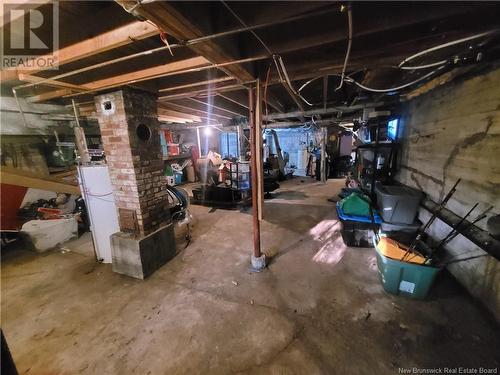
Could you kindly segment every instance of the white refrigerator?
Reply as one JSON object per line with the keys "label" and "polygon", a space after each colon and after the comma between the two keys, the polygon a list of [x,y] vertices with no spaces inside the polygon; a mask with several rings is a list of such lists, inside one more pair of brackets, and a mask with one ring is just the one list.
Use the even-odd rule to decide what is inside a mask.
{"label": "white refrigerator", "polygon": [[91,231],[97,258],[104,263],[112,263],[112,257],[110,236],[114,233],[119,232],[118,216],[113,194],[113,191],[108,171],[108,167],[104,165],[96,165],[92,166],[78,166],[79,183],[81,192],[86,204],[87,212],[90,221]]}

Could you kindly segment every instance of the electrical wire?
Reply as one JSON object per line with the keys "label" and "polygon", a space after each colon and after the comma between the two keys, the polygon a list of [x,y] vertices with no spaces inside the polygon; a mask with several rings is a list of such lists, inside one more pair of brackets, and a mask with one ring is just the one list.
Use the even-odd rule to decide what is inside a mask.
{"label": "electrical wire", "polygon": [[413,70],[426,69],[428,68],[446,64],[449,61],[445,60],[441,60],[441,61],[436,62],[418,66],[393,66],[394,68],[398,68],[404,70]]}
{"label": "electrical wire", "polygon": [[[224,0],[221,0],[222,3],[228,10],[244,27],[248,27],[246,23],[238,16],[236,12],[234,12]],[[254,36],[262,45],[271,56],[273,54],[269,47],[266,44],[258,35],[255,31],[251,30],[249,30]]]}
{"label": "electrical wire", "polygon": [[280,73],[280,78],[282,79],[281,83],[282,82],[286,83],[290,90],[303,101],[310,106],[314,106],[310,102],[305,99],[299,92],[294,89],[291,83],[291,81],[289,77],[283,60],[281,56],[279,55],[273,55],[273,59],[275,59],[275,63],[277,67],[278,71],[280,68],[279,69],[280,66],[283,74],[284,80],[284,82]]}
{"label": "electrical wire", "polygon": [[352,8],[350,2],[347,7],[348,7],[348,44],[343,67],[341,75],[341,80],[338,87],[334,90],[337,91],[341,89],[343,85],[348,62],[350,55],[352,44],[352,33],[353,35],[352,29],[353,31],[352,22]]}
{"label": "electrical wire", "polygon": [[173,56],[174,56],[171,48],[167,38],[167,34],[166,33],[162,31],[158,28],[160,31],[160,35],[159,33],[160,38],[162,41],[167,47],[172,57]]}
{"label": "electrical wire", "polygon": [[382,93],[397,91],[415,84],[431,76],[436,73],[440,70],[444,68],[444,65],[440,67],[411,82],[395,87],[384,89],[376,89],[365,86],[351,78],[345,78],[346,83],[347,82],[352,83],[363,89],[367,91]]}
{"label": "electrical wire", "polygon": [[[172,57],[173,56],[174,56],[171,48],[169,43],[167,39],[167,34],[156,24],[147,18],[145,21],[158,29],[160,33],[159,34],[160,38],[162,41],[167,47]],[[120,4],[125,11],[133,15],[134,15],[134,10],[142,5],[152,3],[158,0],[137,0],[137,3],[130,8],[127,8],[124,4]]]}
{"label": "electrical wire", "polygon": [[[397,66],[392,66],[392,67],[404,70],[415,70],[426,69],[439,66],[437,69],[412,82],[398,87],[387,89],[375,89],[364,86],[350,77],[345,78],[345,73],[343,68],[344,75],[332,74],[328,74],[328,76],[341,76],[341,83],[338,87],[342,87],[342,82],[344,81],[356,84],[359,87],[368,91],[383,93],[386,92],[396,91],[419,82],[440,70],[448,63],[448,60],[442,60],[435,62],[417,66],[403,66],[408,62],[416,58],[437,50],[486,36],[496,33],[499,29],[495,29],[482,33],[463,38],[439,45],[419,52],[405,59]],[[310,84],[318,79],[322,78],[322,76],[313,78],[303,84],[298,90],[299,93]],[[348,57],[346,53],[346,58]]]}
{"label": "electrical wire", "polygon": [[[406,58],[397,66],[401,67],[409,61],[413,60],[418,57],[425,55],[431,52],[445,48],[451,46],[469,41],[493,34],[499,30],[497,29],[485,32],[456,40],[435,46],[431,48],[424,50]],[[438,62],[430,64],[426,64],[429,65],[438,64]],[[416,67],[417,70],[420,67]]]}

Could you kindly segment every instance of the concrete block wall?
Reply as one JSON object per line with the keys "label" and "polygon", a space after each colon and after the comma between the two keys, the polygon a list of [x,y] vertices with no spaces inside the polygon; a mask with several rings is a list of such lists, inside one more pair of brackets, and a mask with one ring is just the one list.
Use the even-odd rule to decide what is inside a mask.
{"label": "concrete block wall", "polygon": [[[297,168],[294,175],[302,176],[306,175],[307,162],[308,154],[303,153],[307,147],[310,140],[314,138],[313,132],[304,130],[292,129],[294,130],[282,129],[278,129],[277,132],[280,145],[283,151],[288,152],[289,156],[289,162],[288,166],[295,165]],[[272,136],[266,136],[272,146],[272,153],[276,152]]]}
{"label": "concrete block wall", "polygon": [[[109,168],[117,208],[135,211],[140,236],[148,235],[170,221],[165,178],[163,176],[163,163],[161,155],[156,97],[150,93],[129,89],[119,91],[94,97],[106,158]],[[141,140],[141,129],[144,136]],[[128,229],[121,227],[122,232]]]}
{"label": "concrete block wall", "polygon": [[[435,89],[410,101],[404,109],[402,117],[403,135],[402,143],[401,170],[396,178],[404,184],[421,189],[435,201],[439,201],[460,177],[462,180],[457,191],[446,207],[462,216],[476,203],[480,204],[471,217],[473,218],[488,207],[495,206],[489,215],[500,213],[500,67],[477,76],[458,79]],[[478,255],[484,255],[476,259],[450,264],[448,269],[460,283],[464,285],[473,296],[482,301],[500,322],[500,266],[498,261],[485,253],[470,241],[459,235],[445,248],[450,259],[455,259]],[[430,229],[430,234],[437,239],[442,238],[452,229],[437,219]],[[422,209],[420,213],[421,220],[425,222],[430,216],[428,212]],[[484,229],[486,220],[477,224]]]}

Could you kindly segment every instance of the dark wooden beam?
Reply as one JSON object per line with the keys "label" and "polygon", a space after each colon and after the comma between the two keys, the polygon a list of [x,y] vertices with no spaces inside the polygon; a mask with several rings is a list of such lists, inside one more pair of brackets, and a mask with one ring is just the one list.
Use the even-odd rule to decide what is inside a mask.
{"label": "dark wooden beam", "polygon": [[[136,7],[136,12],[143,17],[152,21],[165,32],[181,42],[187,40],[201,37],[205,34],[201,30],[182,14],[169,2],[154,2]],[[233,57],[229,56],[217,43],[212,40],[208,40],[205,42],[188,46],[198,54],[208,59],[213,63],[221,63],[233,60]],[[242,82],[250,81],[255,78],[241,65],[235,64],[222,68],[227,74]],[[138,3],[134,0],[115,0],[121,5],[127,8],[131,8]]]}
{"label": "dark wooden beam", "polygon": [[190,100],[203,105],[207,107],[208,108],[209,107],[223,111],[231,114],[235,116],[247,116],[247,111],[241,110],[243,111],[233,111],[224,107],[215,104],[208,101],[204,101],[197,99],[193,98],[189,98],[189,100]]}
{"label": "dark wooden beam", "polygon": [[210,113],[207,111],[202,110],[176,103],[170,102],[163,102],[159,105],[164,108],[171,109],[192,114],[204,119],[209,119],[213,121],[217,120],[214,117],[226,120],[230,120],[232,118],[231,116],[216,114],[218,113]]}
{"label": "dark wooden beam", "polygon": [[265,120],[275,120],[291,118],[296,118],[300,116],[324,115],[331,114],[335,114],[341,112],[350,112],[362,109],[366,107],[374,107],[379,106],[384,104],[382,103],[370,103],[366,104],[362,104],[350,106],[341,106],[326,108],[327,109],[319,108],[313,109],[305,111],[295,111],[286,113],[278,114],[272,114],[264,117]]}

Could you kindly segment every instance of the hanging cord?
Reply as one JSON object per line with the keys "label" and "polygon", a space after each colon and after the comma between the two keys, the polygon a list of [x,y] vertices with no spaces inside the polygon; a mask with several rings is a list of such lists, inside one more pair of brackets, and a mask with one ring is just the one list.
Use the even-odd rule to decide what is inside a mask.
{"label": "hanging cord", "polygon": [[313,106],[310,102],[305,99],[298,91],[294,89],[291,83],[291,81],[289,77],[283,60],[280,55],[273,55],[273,59],[274,61],[279,74],[281,83],[283,83],[287,85],[293,93],[308,105]]}
{"label": "hanging cord", "polygon": [[[125,11],[141,19],[142,20],[144,20],[144,17],[139,17],[135,14],[134,13],[135,10],[142,5],[152,3],[158,0],[137,0],[137,3],[128,9],[124,4],[120,4]],[[150,24],[157,28],[160,32],[159,36],[162,41],[167,47],[172,57],[173,56],[174,56],[171,48],[169,43],[167,39],[167,34],[156,24],[147,18],[145,21]]]}
{"label": "hanging cord", "polygon": [[463,38],[459,39],[430,48],[417,53],[404,59],[398,66],[399,68],[404,69],[408,69],[412,70],[423,69],[440,65],[445,64],[448,60],[444,60],[420,66],[407,67],[403,67],[406,63],[416,58],[427,54],[431,52],[439,50],[445,48],[472,40],[484,37],[492,34],[498,32],[498,29],[488,31]]}
{"label": "hanging cord", "polygon": [[[375,89],[364,86],[350,77],[352,75],[345,77],[345,72],[343,68],[344,76],[336,74],[328,74],[328,76],[336,76],[341,77],[341,83],[338,87],[342,87],[342,82],[344,81],[356,84],[359,87],[368,91],[383,93],[399,90],[417,83],[442,69],[447,64],[449,59],[439,61],[417,66],[403,66],[408,62],[416,58],[437,50],[483,37],[497,33],[500,30],[496,29],[490,31],[474,35],[464,38],[456,40],[430,48],[419,52],[405,59],[398,65],[392,67],[404,70],[413,70],[426,69],[439,66],[437,69],[416,80],[398,87],[387,89]],[[319,76],[313,78],[306,82],[299,88],[298,92],[300,92],[313,82],[323,77],[324,76]]]}
{"label": "hanging cord", "polygon": [[167,34],[164,32],[160,30],[160,35],[159,33],[160,38],[162,41],[167,47],[172,57],[173,56],[174,56],[169,43],[167,38]]}
{"label": "hanging cord", "polygon": [[386,93],[400,90],[402,89],[413,85],[424,80],[433,75],[445,67],[444,65],[436,69],[415,80],[405,84],[395,87],[384,89],[376,89],[365,86],[360,83],[349,77],[344,79],[347,82],[352,83],[365,90],[368,91],[380,93]]}
{"label": "hanging cord", "polygon": [[348,62],[350,55],[352,44],[352,7],[350,3],[347,5],[348,17],[348,44],[343,67],[341,75],[341,80],[338,87],[334,90],[337,91],[341,89],[343,85]]}
{"label": "hanging cord", "polygon": [[[233,11],[227,3],[223,0],[221,0],[222,3],[228,10],[238,21],[243,26],[247,28],[248,28],[247,24],[239,17],[237,13]],[[261,44],[271,56],[273,54],[269,47],[266,44],[258,35],[255,31],[251,30],[249,30],[254,36]]]}

